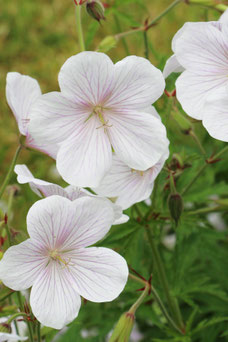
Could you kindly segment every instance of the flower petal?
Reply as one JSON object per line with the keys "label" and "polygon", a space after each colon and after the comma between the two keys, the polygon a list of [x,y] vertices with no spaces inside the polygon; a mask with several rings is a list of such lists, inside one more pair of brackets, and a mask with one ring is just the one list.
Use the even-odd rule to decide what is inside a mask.
{"label": "flower petal", "polygon": [[27,128],[31,106],[37,99],[41,95],[41,91],[38,82],[34,79],[28,76],[22,75],[16,72],[11,72],[7,74],[6,95],[7,101],[17,121],[20,133],[26,136],[27,134]]}
{"label": "flower petal", "polygon": [[88,300],[95,302],[105,302],[114,300],[121,293],[124,288],[128,278],[128,268],[125,259],[115,252],[108,248],[94,247],[86,248],[76,250],[70,254],[71,260],[71,264],[70,268],[72,276],[72,282],[75,281],[75,288],[79,294]]}
{"label": "flower petal", "polygon": [[221,99],[208,102],[205,107],[205,113],[203,117],[203,124],[205,128],[206,128],[208,132],[213,138],[227,142],[228,142],[228,94],[225,98],[221,98]]}
{"label": "flower petal", "polygon": [[107,201],[106,203],[98,198],[83,197],[78,199],[73,202],[65,198],[57,196],[51,196],[36,202],[30,209],[27,216],[27,222],[28,232],[32,239],[39,241],[44,245],[50,248],[61,248],[61,250],[68,250],[88,246],[98,241],[106,235],[110,228],[114,220],[114,214],[112,206]]}
{"label": "flower petal", "polygon": [[114,82],[112,88],[112,93],[106,103],[106,107],[122,108],[129,109],[142,109],[156,101],[163,93],[165,86],[165,82],[161,71],[155,67],[145,58],[134,56],[128,56],[121,61],[115,64]]}
{"label": "flower petal", "polygon": [[35,244],[31,239],[29,239],[19,244],[11,247],[4,253],[3,259],[0,262],[0,278],[5,285],[10,288],[16,291],[24,290],[31,287],[33,284],[35,279],[40,272],[40,270],[45,266],[46,259],[42,253],[43,249],[39,242]]}
{"label": "flower petal", "polygon": [[188,71],[184,71],[178,78],[176,82],[176,95],[178,100],[188,115],[198,120],[203,118],[205,110],[204,108],[206,100],[210,98],[216,91],[217,95],[226,95],[226,85],[223,78],[216,78],[212,76],[198,75]]}
{"label": "flower petal", "polygon": [[31,137],[31,141],[29,140],[29,145],[48,154],[54,158],[56,158],[57,152],[59,149],[59,144],[66,140],[77,128],[79,124],[84,122],[90,113],[90,109],[84,106],[77,105],[58,92],[53,92],[42,95],[32,108],[30,122],[28,127],[28,131]]}
{"label": "flower petal", "polygon": [[0,340],[1,342],[8,341],[6,342],[17,341],[25,341],[29,338],[27,337],[21,337],[15,334],[6,333],[2,332],[0,332]]}
{"label": "flower petal", "polygon": [[74,132],[61,146],[57,156],[57,168],[63,179],[70,184],[83,187],[89,187],[98,185],[104,175],[111,167],[112,157],[111,145],[107,134],[98,118],[96,116],[92,117],[86,122],[74,128]]}
{"label": "flower petal", "polygon": [[154,185],[154,181],[158,174],[161,170],[168,155],[168,150],[167,153],[152,167],[144,172],[134,171],[131,169],[116,157],[117,156],[113,157],[113,162],[111,170],[107,173],[99,187],[92,189],[101,196],[105,196],[111,198],[117,198],[115,203],[119,205],[124,209],[126,209],[136,203],[144,200],[148,198],[152,191]]}
{"label": "flower petal", "polygon": [[44,181],[40,179],[35,178],[29,170],[26,165],[21,165],[17,164],[14,170],[17,175],[18,175],[17,179],[18,183],[22,184],[29,183],[30,186],[33,192],[37,194],[40,197],[46,197],[54,195],[58,195],[67,198],[71,200],[74,200],[81,197],[90,195],[89,194],[89,192],[83,189],[78,187],[70,186],[63,188],[60,186],[56,184]]}
{"label": "flower petal", "polygon": [[63,64],[59,74],[59,83],[62,94],[75,102],[86,105],[87,104],[91,104],[95,105],[102,104],[105,100],[110,91],[110,87],[113,80],[114,65],[109,57],[103,53],[86,51],[71,57]]}
{"label": "flower petal", "polygon": [[164,79],[165,78],[167,78],[172,72],[177,73],[181,72],[185,70],[178,61],[175,55],[172,55],[166,62],[163,72]]}
{"label": "flower petal", "polygon": [[30,298],[30,302],[33,313],[38,320],[44,325],[56,329],[60,329],[72,321],[77,317],[81,305],[81,301],[80,297],[71,284],[68,268],[62,266],[55,262],[51,263],[42,271],[32,287]]}
{"label": "flower petal", "polygon": [[166,135],[166,131],[165,127],[159,119],[148,113],[143,112],[125,111],[120,111],[112,114],[109,121],[110,127],[108,132],[111,143],[117,156],[126,164],[131,168],[138,170],[145,170],[154,165],[159,160],[166,149],[169,143]]}
{"label": "flower petal", "polygon": [[186,23],[182,32],[175,41],[174,51],[179,63],[185,68],[192,72],[202,75],[211,75],[223,77],[225,79],[228,72],[228,58],[227,54],[228,48],[228,39],[219,29],[210,23],[198,22],[200,23]]}

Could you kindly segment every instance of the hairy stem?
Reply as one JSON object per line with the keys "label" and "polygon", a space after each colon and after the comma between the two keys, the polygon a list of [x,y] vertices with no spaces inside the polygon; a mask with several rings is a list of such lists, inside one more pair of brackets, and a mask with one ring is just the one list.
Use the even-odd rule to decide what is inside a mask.
{"label": "hairy stem", "polygon": [[80,5],[76,5],[76,23],[78,35],[80,48],[81,51],[85,51],[85,47],[83,34],[81,18],[81,7]]}
{"label": "hairy stem", "polygon": [[12,161],[10,167],[6,176],[0,189],[0,200],[4,192],[6,187],[9,183],[11,178],[14,171],[14,168],[20,152],[22,148],[22,145],[19,145],[16,151]]}

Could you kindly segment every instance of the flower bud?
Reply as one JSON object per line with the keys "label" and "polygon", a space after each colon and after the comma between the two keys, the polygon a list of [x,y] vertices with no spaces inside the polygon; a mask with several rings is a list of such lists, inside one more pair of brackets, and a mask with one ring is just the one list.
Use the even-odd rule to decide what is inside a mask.
{"label": "flower bud", "polygon": [[104,13],[104,7],[100,1],[98,0],[91,0],[86,3],[86,9],[88,14],[93,18],[99,22],[101,21],[99,20],[105,20]]}
{"label": "flower bud", "polygon": [[11,333],[11,328],[9,324],[5,323],[0,323],[0,332],[3,333]]}
{"label": "flower bud", "polygon": [[173,112],[172,111],[172,115],[175,120],[179,126],[181,130],[186,131],[190,130],[192,128],[192,124],[191,123],[188,119],[189,118],[187,118],[179,112],[175,112],[177,111]]}
{"label": "flower bud", "polygon": [[102,52],[106,53],[107,52],[116,46],[117,40],[115,37],[116,36],[108,36],[106,37],[102,40],[98,46],[97,50],[98,52]]}
{"label": "flower bud", "polygon": [[124,312],[126,313],[122,314],[118,322],[117,323],[112,335],[110,339],[109,338],[109,342],[126,342],[129,340],[134,323],[135,318],[134,314],[129,312]]}
{"label": "flower bud", "polygon": [[183,201],[181,195],[178,193],[171,193],[168,198],[168,204],[171,217],[174,219],[176,226],[177,226],[183,210]]}

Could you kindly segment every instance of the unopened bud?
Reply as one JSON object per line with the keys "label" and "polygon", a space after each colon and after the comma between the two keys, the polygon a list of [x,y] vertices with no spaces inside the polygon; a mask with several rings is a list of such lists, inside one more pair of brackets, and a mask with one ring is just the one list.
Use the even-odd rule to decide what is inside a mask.
{"label": "unopened bud", "polygon": [[98,0],[91,0],[86,3],[86,5],[87,13],[93,18],[99,22],[101,21],[99,20],[105,20],[104,11],[105,11],[104,7],[100,1]]}
{"label": "unopened bud", "polygon": [[183,201],[181,195],[178,193],[171,193],[168,198],[168,203],[170,214],[173,219],[175,222],[176,226],[177,226],[183,210]]}
{"label": "unopened bud", "polygon": [[11,328],[9,324],[5,323],[0,323],[0,332],[3,333],[11,333]]}
{"label": "unopened bud", "polygon": [[175,120],[179,126],[181,130],[186,131],[190,130],[191,128],[192,130],[192,125],[190,121],[183,115],[179,112],[175,112],[177,111],[173,112],[172,111],[172,115]]}
{"label": "unopened bud", "polygon": [[110,339],[109,338],[109,342],[128,342],[129,339],[133,328],[135,317],[133,313],[129,312],[124,312],[126,313],[122,314],[118,322],[117,323],[112,335]]}
{"label": "unopened bud", "polygon": [[97,50],[98,52],[102,52],[106,53],[107,52],[116,46],[117,40],[115,37],[116,36],[108,36],[106,37],[102,40],[98,46]]}

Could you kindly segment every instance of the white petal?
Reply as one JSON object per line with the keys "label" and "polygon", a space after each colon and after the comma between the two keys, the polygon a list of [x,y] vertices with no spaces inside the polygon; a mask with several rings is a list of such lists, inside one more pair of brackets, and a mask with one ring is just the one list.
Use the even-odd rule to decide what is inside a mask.
{"label": "white petal", "polygon": [[66,140],[77,128],[79,124],[84,122],[90,113],[90,109],[84,106],[78,105],[66,98],[60,92],[52,92],[47,94],[42,95],[32,108],[30,122],[28,128],[29,133],[31,137],[31,141],[28,142],[30,146],[40,150],[48,154],[54,158],[56,158],[57,151],[59,150],[59,144]]}
{"label": "white petal", "polygon": [[[54,195],[57,195],[71,199],[72,199],[73,195],[68,193],[65,189],[56,184],[51,183],[35,178],[29,170],[26,165],[18,165],[20,164],[16,165],[14,170],[17,175],[18,175],[17,179],[18,183],[22,184],[29,183],[30,186],[33,192],[37,194],[40,197],[46,197]],[[75,194],[74,199],[76,198],[76,194],[78,194],[75,189],[74,194]]]}
{"label": "white petal", "polygon": [[163,93],[165,86],[165,82],[161,71],[155,67],[145,58],[134,56],[128,56],[121,61],[115,64],[114,83],[112,89],[112,94],[106,103],[106,107],[123,108],[142,109],[156,101]]}
{"label": "white petal", "polygon": [[121,112],[116,112],[111,115],[109,122],[111,127],[108,132],[111,143],[117,156],[126,164],[131,168],[138,170],[145,170],[155,164],[159,160],[166,149],[169,143],[166,135],[166,131],[165,127],[160,120],[148,113],[129,111],[125,111]]}
{"label": "white petal", "polygon": [[88,300],[95,302],[105,302],[114,300],[123,290],[127,281],[128,275],[128,268],[125,259],[115,252],[107,248],[100,248],[93,247],[76,250],[71,253],[71,264],[70,268],[72,276],[75,282],[75,288],[79,294]]}
{"label": "white petal", "polygon": [[16,291],[24,290],[32,286],[36,277],[44,266],[46,262],[43,253],[43,249],[42,244],[38,242],[34,243],[31,239],[29,239],[15,246],[10,247],[4,254],[3,258],[0,262],[0,278],[5,285],[10,288]]}
{"label": "white petal", "polygon": [[112,154],[110,141],[101,123],[97,117],[91,117],[88,121],[74,128],[74,132],[61,146],[57,156],[57,168],[63,179],[70,184],[83,187],[89,187],[98,185],[104,175],[111,167]]}
{"label": "white petal", "polygon": [[163,72],[164,79],[165,78],[167,78],[172,72],[177,73],[181,72],[185,70],[178,61],[175,55],[172,55],[166,62]]}
{"label": "white petal", "polygon": [[102,104],[105,100],[110,91],[110,87],[112,83],[114,67],[112,62],[108,56],[102,53],[87,51],[71,57],[65,62],[60,71],[59,76],[59,81],[61,92],[73,101],[82,104],[91,104],[95,105]]}
{"label": "white petal", "polygon": [[178,100],[181,104],[186,113],[190,116],[198,120],[203,118],[205,110],[204,108],[206,100],[215,94],[216,92],[217,96],[226,94],[226,83],[223,78],[203,75],[198,75],[188,71],[184,71],[178,78],[176,82],[176,95]]}
{"label": "white petal", "polygon": [[218,76],[226,78],[228,71],[228,39],[219,29],[210,23],[205,23],[201,22],[199,23],[186,23],[182,33],[176,40],[174,51],[179,63],[185,68],[190,71],[197,74],[218,77]]}
{"label": "white petal", "polygon": [[66,250],[87,246],[96,242],[105,236],[109,230],[114,220],[114,215],[112,206],[107,201],[106,203],[98,198],[86,197],[80,198],[73,202],[65,198],[57,196],[52,196],[36,202],[30,209],[27,216],[27,220],[28,232],[32,239],[42,242],[42,244],[50,248],[61,248],[61,250]]}
{"label": "white petal", "polygon": [[30,302],[33,313],[35,316],[43,325],[57,329],[61,329],[67,324],[74,320],[77,316],[81,305],[81,301],[80,297],[71,284],[68,268],[60,265],[56,262],[52,262],[42,271],[32,287],[30,298]]}
{"label": "white petal", "polygon": [[88,191],[85,189],[78,187],[70,185],[64,189],[67,194],[67,196],[66,197],[73,201],[79,198],[86,196],[91,196],[92,194]]}
{"label": "white petal", "polygon": [[38,82],[34,79],[28,76],[22,75],[16,72],[11,72],[7,74],[6,95],[7,101],[17,121],[20,133],[26,136],[27,134],[27,127],[29,119],[30,112],[31,106],[37,99],[41,95],[41,91]]}
{"label": "white petal", "polygon": [[28,339],[28,337],[21,337],[15,334],[6,333],[0,332],[0,342],[4,342],[19,341],[24,341]]}
{"label": "white petal", "polygon": [[98,188],[92,189],[101,196],[105,196],[111,198],[117,198],[115,203],[120,205],[124,210],[131,206],[135,203],[145,200],[149,197],[153,189],[154,181],[161,170],[168,155],[168,151],[153,167],[149,169],[144,172],[134,171],[132,170],[115,156],[113,159],[112,169],[107,174]]}
{"label": "white petal", "polygon": [[224,98],[222,98],[218,100],[208,102],[205,107],[205,113],[203,117],[203,124],[205,128],[206,128],[208,132],[213,138],[227,142],[228,142],[228,95]]}
{"label": "white petal", "polygon": [[228,8],[220,17],[219,22],[223,25],[228,25]]}

